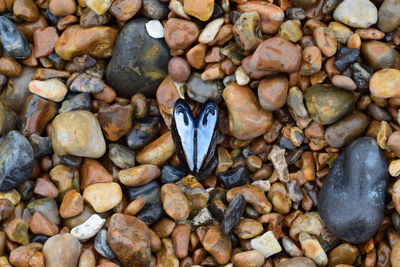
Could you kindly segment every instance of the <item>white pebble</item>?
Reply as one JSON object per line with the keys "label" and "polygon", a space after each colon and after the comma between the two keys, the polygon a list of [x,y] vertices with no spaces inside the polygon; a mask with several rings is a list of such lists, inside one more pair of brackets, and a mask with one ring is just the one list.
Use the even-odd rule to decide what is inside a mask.
{"label": "white pebble", "polygon": [[268,231],[261,236],[251,239],[251,245],[252,249],[254,249],[262,253],[266,259],[267,258],[271,256],[275,254],[281,252],[282,249],[278,241],[275,237],[272,231]]}
{"label": "white pebble", "polygon": [[147,32],[151,37],[156,38],[164,38],[164,31],[163,26],[159,20],[151,20],[145,24]]}
{"label": "white pebble", "polygon": [[236,69],[235,74],[236,81],[239,85],[243,86],[248,84],[250,82],[250,78],[244,71],[242,67],[243,66],[241,66]]}
{"label": "white pebble", "polygon": [[212,41],[213,41],[220,29],[224,23],[224,19],[223,18],[219,18],[207,24],[201,33],[198,39],[199,42],[203,44],[206,44]]}
{"label": "white pebble", "polygon": [[106,220],[101,218],[98,214],[94,214],[88,218],[84,223],[73,228],[70,233],[74,236],[78,238],[79,240],[83,241],[87,240],[96,235],[98,231],[102,228],[105,223]]}

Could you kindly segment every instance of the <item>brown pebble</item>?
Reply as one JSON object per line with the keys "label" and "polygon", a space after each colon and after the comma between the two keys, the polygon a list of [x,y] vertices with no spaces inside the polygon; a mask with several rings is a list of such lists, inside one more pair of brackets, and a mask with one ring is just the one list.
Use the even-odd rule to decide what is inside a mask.
{"label": "brown pebble", "polygon": [[36,180],[36,184],[34,189],[34,193],[40,195],[44,197],[52,198],[56,198],[57,197],[59,193],[57,187],[50,181],[46,179],[40,178],[39,178]]}
{"label": "brown pebble", "polygon": [[48,27],[43,29],[39,29],[35,31],[33,36],[34,40],[34,53],[36,58],[44,57],[50,54],[53,50],[56,43],[58,39],[58,35],[57,31],[55,27]]}
{"label": "brown pebble", "polygon": [[130,203],[129,204],[124,211],[125,214],[131,215],[133,216],[137,214],[144,206],[146,202],[146,199],[144,198],[139,198],[134,200]]}
{"label": "brown pebble", "polygon": [[262,108],[269,111],[273,111],[282,107],[286,102],[288,90],[288,81],[286,77],[282,76],[271,78],[265,78],[261,80],[258,86],[258,97]]}
{"label": "brown pebble", "polygon": [[142,5],[142,1],[140,0],[118,0],[114,1],[109,10],[109,12],[119,20],[122,21],[126,21],[132,18],[140,9]]}
{"label": "brown pebble", "polygon": [[160,176],[161,173],[159,168],[157,166],[153,165],[145,164],[146,165],[142,165],[123,170],[121,170],[118,174],[118,178],[121,183],[127,186],[139,186],[144,185],[149,183]]}
{"label": "brown pebble", "polygon": [[83,212],[83,199],[81,195],[75,190],[69,190],[64,196],[61,203],[59,213],[60,211],[60,216],[63,218],[68,218],[77,216]]}
{"label": "brown pebble", "polygon": [[57,16],[64,16],[71,15],[75,13],[77,8],[76,1],[74,0],[50,0],[49,7],[50,12],[54,15]]}
{"label": "brown pebble", "polygon": [[172,218],[176,220],[184,220],[188,218],[190,210],[190,205],[188,200],[185,195],[177,185],[173,184],[166,184],[161,187],[161,199],[165,212]]}
{"label": "brown pebble", "polygon": [[6,56],[0,58],[0,74],[10,77],[18,77],[22,72],[22,66],[14,59],[10,57]]}
{"label": "brown pebble", "polygon": [[198,37],[200,33],[199,29],[195,23],[187,20],[175,18],[167,19],[167,22],[164,27],[165,40],[170,49],[177,50],[184,50],[190,46]]}
{"label": "brown pebble", "polygon": [[190,66],[186,60],[181,57],[174,57],[169,61],[168,68],[168,73],[175,82],[177,82],[181,83],[187,81],[191,73]]}
{"label": "brown pebble", "polygon": [[160,218],[154,225],[153,224],[151,229],[156,233],[159,238],[166,238],[170,236],[176,225],[176,224],[174,221],[167,218]]}
{"label": "brown pebble", "polygon": [[188,254],[189,248],[190,235],[191,231],[191,227],[187,224],[183,224],[178,226],[173,230],[172,235],[172,242],[176,256],[180,259],[181,259],[185,258]]}
{"label": "brown pebble", "polygon": [[52,223],[45,217],[39,212],[35,212],[29,222],[29,228],[32,233],[36,234],[40,234],[48,236],[52,236],[57,234],[59,231],[58,227],[54,224]]}
{"label": "brown pebble", "polygon": [[13,12],[15,16],[29,22],[33,22],[37,20],[39,17],[39,11],[36,5],[33,0],[14,0],[13,7]]}
{"label": "brown pebble", "polygon": [[264,260],[264,255],[260,252],[256,250],[250,250],[245,252],[237,253],[237,254],[233,256],[232,263],[233,263],[235,267],[259,267],[263,266],[265,259]]}

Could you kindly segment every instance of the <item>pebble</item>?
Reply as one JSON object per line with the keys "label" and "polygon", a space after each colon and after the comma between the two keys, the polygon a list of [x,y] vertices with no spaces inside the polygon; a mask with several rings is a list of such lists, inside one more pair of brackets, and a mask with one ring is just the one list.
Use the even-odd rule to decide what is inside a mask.
{"label": "pebble", "polygon": [[43,247],[43,253],[45,257],[46,262],[46,266],[52,267],[63,266],[68,267],[72,267],[77,266],[79,258],[81,251],[81,245],[78,239],[72,235],[68,233],[63,233],[65,234],[60,234],[50,237],[45,243]]}
{"label": "pebble", "polygon": [[39,212],[43,215],[52,223],[56,225],[60,225],[60,219],[58,211],[58,207],[56,201],[53,199],[45,198],[41,198],[43,199],[38,199],[30,202],[27,206],[27,208],[30,212],[32,214],[36,213],[34,212]]}
{"label": "pebble", "polygon": [[400,97],[400,70],[390,68],[386,68],[379,71],[375,72],[372,76],[370,80],[369,87],[371,92],[374,96],[386,98],[396,97]]}
{"label": "pebble", "polygon": [[11,241],[24,246],[29,244],[28,225],[24,220],[17,218],[13,218],[15,219],[10,219],[4,226],[4,231],[7,237],[7,239]]}
{"label": "pebble", "polygon": [[121,170],[118,174],[118,178],[121,183],[127,186],[139,186],[147,184],[152,181],[159,177],[161,173],[159,168],[157,166],[153,165],[139,165],[141,166],[134,167],[127,169]]}
{"label": "pebble", "polygon": [[25,59],[29,57],[32,51],[29,46],[28,41],[22,32],[18,29],[14,23],[4,16],[0,16],[0,38],[3,48],[7,55],[13,58],[18,59]]}
{"label": "pebble", "polygon": [[267,231],[262,235],[258,237],[251,239],[251,248],[260,252],[265,257],[263,258],[267,258],[273,255],[282,251],[282,249],[278,241],[275,237],[273,232],[271,231]]}
{"label": "pebble", "polygon": [[370,67],[356,62],[351,65],[351,69],[353,73],[353,79],[355,82],[358,88],[366,88],[369,86],[369,82],[373,74],[373,69]]}
{"label": "pebble", "polygon": [[10,201],[13,205],[17,205],[20,202],[21,198],[21,197],[17,190],[13,189],[12,190],[4,192],[0,192],[0,199],[5,199]]}
{"label": "pebble", "polygon": [[98,214],[94,214],[91,216],[82,224],[73,228],[70,233],[81,241],[85,241],[91,238],[96,235],[98,231],[102,228],[105,223],[106,220],[101,218]]}
{"label": "pebble", "polygon": [[183,6],[184,10],[188,15],[193,16],[197,18],[202,21],[207,21],[211,16],[213,12],[214,8],[214,0],[205,0],[200,3],[198,1],[192,0],[184,0],[183,2]]}
{"label": "pebble", "polygon": [[293,44],[287,40],[283,38],[279,37],[274,37],[266,40],[261,43],[257,48],[254,53],[250,58],[248,62],[248,66],[244,65],[245,70],[248,74],[254,71],[262,71],[285,72],[290,73],[298,70],[300,66],[301,58],[300,50]]}
{"label": "pebble", "polygon": [[117,144],[110,144],[109,147],[109,151],[108,155],[111,161],[118,167],[122,169],[127,169],[132,167],[135,166],[135,152],[127,147]]}
{"label": "pebble", "polygon": [[95,58],[106,58],[111,56],[117,36],[117,30],[111,27],[105,26],[98,26],[87,28],[83,28],[78,25],[72,25],[65,30],[58,39],[55,45],[55,51],[63,60],[71,60],[75,57],[80,55],[87,54]]}
{"label": "pebble", "polygon": [[225,212],[224,217],[221,223],[221,229],[222,233],[228,235],[234,227],[238,224],[243,213],[245,208],[246,204],[245,198],[241,195],[237,193],[232,199],[226,211]]}
{"label": "pebble", "polygon": [[184,58],[180,57],[172,57],[168,64],[168,73],[171,78],[176,82],[178,83],[182,83],[187,81],[191,73],[190,65],[188,63]]}
{"label": "pebble", "polygon": [[117,141],[122,137],[126,135],[132,126],[133,108],[131,105],[121,105],[117,103],[109,106],[100,107],[98,111],[98,116],[97,117],[100,125],[103,131],[105,138],[110,141]]}
{"label": "pebble", "polygon": [[0,151],[2,155],[0,159],[0,191],[8,191],[16,187],[20,184],[27,180],[34,168],[34,156],[32,147],[27,139],[20,133],[16,131],[10,131],[4,136],[0,139]]}
{"label": "pebble", "polygon": [[237,7],[237,11],[242,12],[246,12],[255,11],[259,14],[261,21],[260,28],[263,33],[268,34],[273,34],[277,32],[284,19],[284,12],[279,6],[263,1],[241,1]]}
{"label": "pebble", "polygon": [[299,236],[299,239],[304,255],[313,260],[317,265],[318,266],[323,266],[327,265],[328,261],[328,258],[325,252],[320,244],[317,239],[313,237],[307,233],[302,232]]}
{"label": "pebble", "polygon": [[280,25],[280,26],[278,35],[283,38],[284,38],[294,43],[297,43],[303,36],[303,32],[301,31],[300,24],[293,20],[288,20],[284,22]]}
{"label": "pebble", "polygon": [[228,263],[230,259],[232,246],[231,240],[228,236],[223,234],[217,227],[210,227],[204,235],[201,242],[205,250],[213,256],[218,265],[223,265]]}
{"label": "pebble", "polygon": [[64,16],[71,15],[75,13],[77,8],[76,1],[74,0],[51,0],[49,4],[49,11],[55,16]]}
{"label": "pebble", "polygon": [[[37,244],[30,244],[25,246],[21,246],[15,249],[10,252],[9,260],[13,267],[14,266],[30,266],[30,261],[33,256],[42,249],[40,245],[36,243]],[[9,265],[5,265],[6,267],[11,266]]]}
{"label": "pebble", "polygon": [[233,232],[241,239],[251,239],[256,237],[263,233],[263,227],[261,223],[256,220],[247,218],[245,218],[240,220],[238,224],[234,227]]}
{"label": "pebble", "polygon": [[331,21],[328,26],[334,33],[338,42],[342,44],[347,44],[348,40],[353,33],[353,32],[350,28],[343,24],[336,21]]}
{"label": "pebble", "polygon": [[150,247],[150,232],[148,227],[140,220],[132,216],[117,213],[112,215],[109,224],[107,235],[107,243],[124,266],[149,266],[151,254]]}
{"label": "pebble", "polygon": [[356,84],[350,77],[343,75],[336,75],[332,77],[331,81],[334,86],[345,89],[351,91],[358,89]]}
{"label": "pebble", "polygon": [[39,212],[35,212],[32,216],[29,222],[29,228],[31,232],[35,234],[39,234],[43,235],[50,236],[56,235],[59,231],[58,227],[50,222],[50,221]]}
{"label": "pebble", "polygon": [[172,233],[171,239],[174,250],[176,255],[179,259],[183,259],[188,255],[191,230],[190,226],[186,224],[182,224],[175,227]]}
{"label": "pebble", "polygon": [[394,0],[385,0],[380,6],[379,10],[378,23],[377,25],[380,30],[386,33],[396,30],[397,27],[400,26],[400,4],[398,1]]}
{"label": "pebble", "polygon": [[160,119],[157,117],[147,117],[143,119],[134,119],[133,126],[126,136],[127,145],[132,149],[137,150],[141,149],[152,141],[158,136],[160,129]]}
{"label": "pebble", "polygon": [[333,265],[344,264],[353,265],[359,255],[359,252],[357,247],[346,243],[343,243],[332,250],[329,254],[329,263]]}
{"label": "pebble", "polygon": [[221,28],[224,23],[224,20],[221,18],[219,18],[208,23],[200,34],[198,38],[198,40],[200,43],[207,44],[213,41],[215,38],[218,32]]}
{"label": "pebble", "polygon": [[107,183],[97,183],[87,186],[83,193],[83,199],[91,205],[95,211],[101,213],[112,209],[120,203],[122,199],[122,192],[121,188],[119,184],[112,182]]}
{"label": "pebble", "polygon": [[119,20],[122,21],[127,21],[137,14],[142,6],[142,1],[136,0],[117,0],[112,3],[112,4],[109,10],[110,13]]}
{"label": "pebble", "polygon": [[199,36],[200,32],[196,24],[195,23],[184,19],[173,18],[168,20],[164,26],[164,30],[165,40],[169,48],[173,50],[184,50],[188,48],[194,41],[196,41]]}
{"label": "pebble", "polygon": [[[117,92],[118,96],[129,98],[137,93],[141,93],[148,97],[154,97],[158,86],[167,74],[167,67],[170,58],[168,48],[163,39],[159,39],[153,38],[147,34],[145,25],[150,21],[144,18],[138,18],[127,23],[120,32],[113,52],[113,56],[107,67],[106,77],[108,86],[109,85]],[[123,66],[134,66],[134,70]]]}
{"label": "pebble", "polygon": [[171,133],[170,131],[162,135],[139,151],[136,156],[136,161],[141,164],[150,164],[159,166],[163,164],[167,160],[175,153],[175,148]]}
{"label": "pebble", "polygon": [[353,107],[354,100],[352,94],[348,91],[336,88],[336,87],[317,84],[310,87],[306,90],[305,95],[306,105],[309,113],[312,118],[317,122],[324,125],[333,123],[351,111]]}
{"label": "pebble", "polygon": [[204,81],[199,73],[193,72],[189,78],[186,84],[186,91],[188,95],[191,99],[201,103],[204,103],[208,98],[218,103],[222,100],[223,85],[220,80]]}
{"label": "pebble", "polygon": [[95,158],[99,158],[104,154],[106,149],[105,142],[98,120],[93,114],[88,111],[79,110],[60,114],[52,121],[52,146],[56,154],[61,155],[69,154],[78,156]]}
{"label": "pebble", "polygon": [[22,70],[22,66],[14,59],[10,57],[6,56],[0,58],[0,74],[1,74],[8,77],[17,77],[21,74]]}
{"label": "pebble", "polygon": [[64,196],[61,203],[59,211],[61,217],[65,219],[65,218],[69,218],[77,216],[83,212],[83,207],[84,209],[83,203],[83,199],[81,195],[75,190],[69,190]]}
{"label": "pebble", "polygon": [[20,117],[21,119],[20,129],[24,135],[29,136],[33,134],[41,134],[45,128],[48,123],[53,119],[56,114],[57,110],[57,106],[54,102],[46,100],[36,95],[30,95],[27,99],[21,111]]}
{"label": "pebble", "polygon": [[353,48],[348,48],[344,47],[339,49],[335,57],[335,60],[334,65],[338,70],[342,71],[346,69],[349,65],[357,60],[360,54],[360,50]]}
{"label": "pebble", "polygon": [[170,183],[174,183],[178,181],[185,176],[185,173],[183,169],[178,166],[174,166],[167,164],[166,164],[161,167],[161,175],[160,179],[163,184]]}
{"label": "pebble", "polygon": [[100,162],[94,159],[86,158],[85,158],[80,168],[79,173],[79,179],[81,188],[84,189],[88,186],[92,184],[98,183],[111,182],[113,181],[113,177],[104,167]]}
{"label": "pebble", "polygon": [[340,148],[346,145],[358,137],[366,130],[369,123],[367,116],[363,114],[358,112],[345,117],[341,120],[330,126],[326,129],[324,135],[325,139],[329,145],[336,148]]}
{"label": "pebble", "polygon": [[338,5],[333,14],[334,19],[347,25],[356,28],[367,28],[374,24],[378,21],[378,13],[377,9],[373,3],[368,0],[346,0]]}
{"label": "pebble", "polygon": [[53,52],[54,48],[59,36],[55,27],[46,27],[48,28],[40,29],[36,30],[33,35],[34,43],[34,56],[37,58],[48,56],[49,54]]}
{"label": "pebble", "polygon": [[262,108],[268,111],[273,111],[278,109],[282,107],[286,102],[287,97],[288,93],[288,81],[286,77],[282,76],[278,76],[273,78],[265,78],[261,80],[258,86],[258,96],[260,104]]}
{"label": "pebble", "polygon": [[264,191],[257,186],[253,185],[245,185],[243,186],[235,187],[229,190],[226,194],[226,198],[229,203],[237,194],[242,194],[245,199],[247,204],[251,205],[258,213],[262,214],[266,214],[270,212],[272,208],[271,204],[266,197]]}
{"label": "pebble", "polygon": [[361,55],[363,58],[365,63],[372,67],[377,69],[388,68],[394,68],[396,65],[396,61],[399,56],[399,54],[395,49],[391,47],[387,44],[383,42],[373,40],[371,41],[363,42],[361,46]]}
{"label": "pebble", "polygon": [[107,230],[103,229],[101,229],[96,236],[96,237],[94,241],[94,247],[97,253],[106,258],[109,259],[116,261],[118,260],[116,256],[110,247],[107,242]]}
{"label": "pebble", "polygon": [[241,252],[234,255],[232,261],[233,265],[239,267],[259,267],[263,266],[265,260],[264,259],[264,255],[258,251],[256,250],[251,250],[249,251]]}
{"label": "pebble", "polygon": [[278,267],[295,267],[293,266],[300,267],[314,267],[318,266],[309,258],[305,257],[294,257],[279,263]]}
{"label": "pebble", "polygon": [[51,79],[44,81],[34,80],[29,83],[29,91],[46,99],[56,102],[61,102],[65,97],[68,91],[67,87],[64,83],[57,79]]}
{"label": "pebble", "polygon": [[159,20],[151,20],[145,24],[147,33],[151,36],[151,37],[159,39],[160,38],[164,38],[164,30],[163,26]]}
{"label": "pebble", "polygon": [[313,36],[318,47],[321,51],[324,56],[329,57],[334,56],[337,50],[337,42],[336,37],[334,33],[330,28],[326,27],[317,27],[313,32]]}
{"label": "pebble", "polygon": [[180,189],[177,185],[171,184],[164,184],[161,189],[161,199],[165,212],[172,218],[176,220],[185,220],[188,218],[190,210],[190,205],[188,200],[185,195]]}
{"label": "pebble", "polygon": [[272,149],[268,155],[268,158],[272,163],[278,175],[280,181],[284,182],[288,182],[289,180],[289,175],[288,168],[285,157],[285,149],[280,147],[276,145],[274,145]]}
{"label": "pebble", "polygon": [[[385,203],[385,190],[387,183],[387,165],[382,153],[374,140],[367,137],[357,139],[353,142],[343,151],[335,162],[320,192],[318,202],[318,210],[329,231],[330,231],[336,236],[350,243],[355,244],[362,243],[375,234],[383,218]],[[349,166],[359,166],[353,171],[349,172]],[[362,214],[370,214],[366,217]],[[340,194],[340,198],[335,197]]]}
{"label": "pebble", "polygon": [[255,138],[265,133],[272,123],[272,114],[269,112],[262,109],[259,104],[256,97],[248,86],[241,86],[234,83],[227,86],[223,92],[223,96],[229,112],[229,132],[235,137],[244,140]]}
{"label": "pebble", "polygon": [[207,208],[202,208],[198,213],[192,220],[191,222],[193,226],[197,227],[198,226],[205,225],[213,223],[214,219],[211,213]]}
{"label": "pebble", "polygon": [[112,3],[112,1],[110,0],[85,0],[84,2],[86,6],[90,8],[92,10],[98,15],[102,15],[107,12],[110,7]]}
{"label": "pebble", "polygon": [[303,49],[302,54],[302,61],[300,67],[300,72],[298,72],[302,75],[312,75],[317,73],[321,70],[322,62],[322,57],[321,52],[318,47],[314,46],[310,46]]}
{"label": "pebble", "polygon": [[66,113],[71,111],[80,110],[87,110],[89,111],[91,107],[90,104],[90,95],[87,93],[79,93],[81,94],[71,95],[67,95],[65,100],[63,101],[62,101],[60,109],[57,111],[60,113]]}
{"label": "pebble", "polygon": [[141,14],[146,17],[151,19],[158,20],[166,19],[168,15],[169,10],[167,4],[156,0],[142,0],[142,5]]}
{"label": "pebble", "polygon": [[239,18],[236,21],[233,28],[233,34],[235,39],[239,46],[245,53],[249,53],[255,50],[262,41],[260,29],[259,30],[260,24],[260,19],[258,14],[255,10],[250,12],[246,12],[241,14]]}
{"label": "pebble", "polygon": [[218,178],[221,180],[227,190],[235,187],[244,185],[248,183],[249,179],[249,172],[247,168],[244,167],[240,167],[235,169],[230,168],[218,174]]}

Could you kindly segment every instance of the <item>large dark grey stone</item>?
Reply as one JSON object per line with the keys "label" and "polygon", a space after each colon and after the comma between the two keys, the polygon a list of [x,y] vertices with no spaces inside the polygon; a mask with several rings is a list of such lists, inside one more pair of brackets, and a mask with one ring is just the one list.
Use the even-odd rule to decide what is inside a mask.
{"label": "large dark grey stone", "polygon": [[145,25],[149,20],[145,18],[137,18],[127,23],[121,31],[117,39],[112,59],[108,65],[106,75],[107,83],[114,88],[119,96],[128,98],[137,93],[141,93],[149,97],[154,97],[158,87],[167,74],[167,68],[170,57],[169,50],[164,39],[156,39],[149,36],[146,30]]}
{"label": "large dark grey stone", "polygon": [[34,167],[34,156],[33,149],[28,140],[19,132],[14,130],[9,132],[6,136],[0,138],[0,191],[8,191],[14,188],[28,179],[32,172]]}
{"label": "large dark grey stone", "polygon": [[385,159],[374,139],[367,137],[362,137],[349,144],[336,160],[331,169],[320,192],[318,200],[318,211],[328,230],[338,237],[350,243],[359,244],[367,240],[375,234],[384,216],[385,204],[385,194],[388,181],[387,164]]}
{"label": "large dark grey stone", "polygon": [[28,41],[24,35],[18,29],[14,23],[4,16],[0,16],[0,41],[4,50],[5,54],[13,58],[18,59],[24,59],[30,56],[31,52]]}

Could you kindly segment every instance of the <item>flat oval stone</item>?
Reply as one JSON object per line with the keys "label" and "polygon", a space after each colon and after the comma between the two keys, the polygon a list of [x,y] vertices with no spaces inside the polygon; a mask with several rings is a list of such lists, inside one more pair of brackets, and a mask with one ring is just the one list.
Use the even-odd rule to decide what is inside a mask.
{"label": "flat oval stone", "polygon": [[336,160],[331,169],[320,192],[318,200],[318,210],[328,230],[338,237],[350,243],[359,244],[371,238],[376,232],[380,224],[383,219],[385,207],[385,194],[388,181],[387,163],[383,155],[374,139],[367,137],[363,137],[356,140],[346,147]]}
{"label": "flat oval stone", "polygon": [[309,113],[312,119],[319,123],[324,125],[333,123],[343,116],[350,112],[353,107],[354,99],[352,93],[346,90],[339,89],[333,86],[326,86],[319,84],[310,87],[306,90],[305,95],[306,105]]}
{"label": "flat oval stone", "polygon": [[13,58],[18,59],[24,59],[30,56],[31,52],[31,49],[27,40],[20,30],[17,29],[16,25],[4,16],[0,16],[0,38],[3,48],[7,55]]}
{"label": "flat oval stone", "polygon": [[143,18],[138,18],[131,21],[124,26],[117,39],[112,59],[108,65],[106,74],[107,82],[116,91],[119,96],[129,98],[137,93],[141,93],[149,97],[154,97],[158,86],[167,74],[167,68],[170,57],[168,48],[164,40],[150,37],[146,31],[145,24],[150,20]]}
{"label": "flat oval stone", "polygon": [[8,191],[14,188],[25,181],[31,174],[33,170],[34,166],[34,156],[33,149],[29,142],[22,134],[17,131],[10,131],[8,134],[0,139],[0,152],[2,156],[0,158],[0,191]]}

